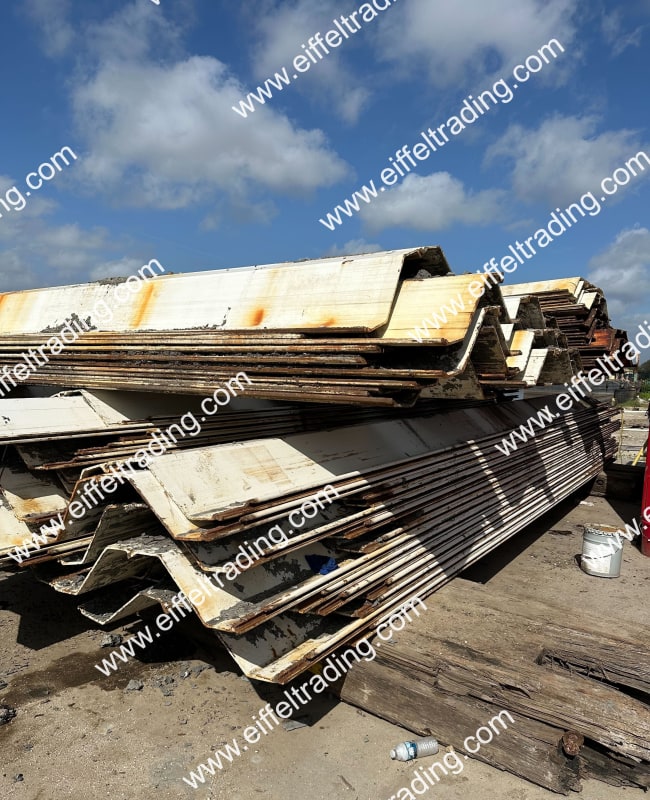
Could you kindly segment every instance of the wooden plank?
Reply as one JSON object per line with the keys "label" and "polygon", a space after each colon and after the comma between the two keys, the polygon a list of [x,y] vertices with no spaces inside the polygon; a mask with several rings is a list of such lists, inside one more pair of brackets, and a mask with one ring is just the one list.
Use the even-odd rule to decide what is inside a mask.
{"label": "wooden plank", "polygon": [[558,753],[557,746],[550,743],[559,741],[563,731],[515,713],[511,715],[512,723],[505,718],[508,728],[482,747],[478,754],[471,754],[463,749],[463,742],[480,727],[485,725],[499,713],[500,709],[480,699],[460,697],[441,691],[431,684],[382,662],[372,661],[354,667],[347,673],[340,689],[340,699],[422,736],[433,735],[444,744],[453,745],[454,749],[500,769],[508,771],[552,791],[563,794],[582,790],[580,780],[569,760]]}
{"label": "wooden plank", "polygon": [[[560,744],[564,730],[514,712],[509,712],[512,722],[505,716],[500,716],[507,726],[506,730],[497,719],[503,711],[501,707],[473,697],[450,694],[412,674],[376,660],[353,666],[336,688],[342,700],[409,730],[420,736],[434,735],[442,743],[453,746],[454,750],[526,779],[549,790],[566,795],[571,791],[581,791],[581,778],[595,778],[611,785],[646,788],[650,787],[650,770],[648,765],[599,749],[592,743],[586,743],[576,758],[567,757]],[[486,727],[491,721],[497,735],[476,754],[465,750],[462,743],[480,727]]]}

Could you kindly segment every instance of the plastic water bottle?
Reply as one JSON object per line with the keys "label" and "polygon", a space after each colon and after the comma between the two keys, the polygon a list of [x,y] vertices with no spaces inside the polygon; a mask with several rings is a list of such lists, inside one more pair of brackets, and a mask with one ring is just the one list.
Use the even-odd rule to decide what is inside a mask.
{"label": "plastic water bottle", "polygon": [[429,737],[403,742],[390,751],[390,756],[392,760],[408,761],[437,753],[439,749],[438,741],[433,737]]}

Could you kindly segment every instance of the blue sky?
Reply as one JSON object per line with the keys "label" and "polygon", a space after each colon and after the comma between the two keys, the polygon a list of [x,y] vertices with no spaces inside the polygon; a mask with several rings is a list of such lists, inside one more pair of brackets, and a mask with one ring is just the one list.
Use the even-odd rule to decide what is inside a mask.
{"label": "blue sky", "polygon": [[[580,2],[576,0],[398,0],[244,120],[231,106],[292,62],[312,34],[332,29],[332,20],[360,8],[358,0],[159,0],[25,0],[3,4],[0,34],[4,76],[0,198],[13,186],[25,188],[25,176],[67,145],[78,158],[28,198],[24,210],[0,208],[1,275],[4,290],[79,282],[108,275],[128,274],[153,257],[174,272],[269,263],[343,253],[440,244],[455,272],[479,269],[491,256],[503,256],[509,244],[545,225],[555,206],[565,207],[590,190],[599,195],[600,182],[642,149],[650,155],[650,0]],[[597,216],[588,216],[519,268],[508,282],[583,275],[606,291],[615,325],[633,327],[647,316],[650,268],[650,168],[610,198]],[[565,52],[518,88],[511,103],[499,104],[416,167],[404,180],[332,232],[317,221],[380,173],[400,146],[417,142],[422,129],[446,121],[469,95],[490,87],[552,38],[561,42]]]}

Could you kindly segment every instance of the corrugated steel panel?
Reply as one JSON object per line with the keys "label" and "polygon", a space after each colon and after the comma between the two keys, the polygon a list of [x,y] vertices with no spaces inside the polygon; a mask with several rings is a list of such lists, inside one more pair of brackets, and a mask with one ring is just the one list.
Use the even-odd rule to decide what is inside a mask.
{"label": "corrugated steel panel", "polygon": [[1,484],[0,489],[8,505],[19,520],[35,522],[49,518],[57,512],[67,508],[67,495],[58,484],[53,482],[48,476],[37,476],[17,465],[7,465],[2,470],[0,478]]}
{"label": "corrugated steel panel", "polygon": [[466,275],[450,276],[417,280],[405,280],[399,286],[387,327],[380,332],[380,338],[384,341],[394,340],[406,342],[412,346],[414,341],[412,333],[415,326],[420,328],[423,320],[435,315],[438,320],[438,327],[421,333],[424,344],[427,340],[442,341],[452,344],[464,342],[473,323],[479,306],[479,299],[471,295],[468,288],[471,283],[476,283],[476,275]]}
{"label": "corrugated steel panel", "polygon": [[[548,324],[553,321],[566,337],[566,341],[555,343],[560,346],[574,348],[579,351],[580,367],[587,371],[595,367],[597,357],[620,351],[627,339],[627,334],[621,330],[621,336],[611,327],[605,298],[601,289],[580,278],[573,278],[512,285],[503,288],[503,293],[510,308],[516,299],[529,295],[535,295]],[[540,380],[554,376],[558,383],[563,383],[561,370],[575,361],[575,355],[570,353],[569,358],[556,356],[553,364],[549,364]]]}
{"label": "corrugated steel panel", "polygon": [[[616,449],[611,409],[575,409],[506,459],[496,451],[493,444],[546,403],[542,400],[454,411],[426,418],[372,423],[344,429],[166,454],[133,476],[132,483],[162,525],[157,527],[143,505],[101,508],[90,543],[87,524],[65,535],[82,536],[78,556],[69,555],[53,570],[41,565],[38,573],[58,591],[75,596],[117,588],[120,599],[108,610],[104,601],[89,611],[95,620],[110,620],[153,602],[152,579],[165,585],[165,575],[186,594],[203,589],[203,600],[194,607],[203,624],[215,632],[248,676],[260,680],[286,682],[346,642],[352,642],[417,592],[422,598],[595,475]],[[245,565],[236,582],[205,592],[207,574],[224,575],[225,564],[243,540],[248,541],[327,481],[339,491],[331,511],[288,533],[288,541],[269,548],[262,558]],[[335,558],[338,569],[326,575],[312,575],[305,558],[307,554]],[[83,482],[102,471],[85,470],[74,492],[79,493]],[[148,582],[149,588],[128,589],[132,580]],[[162,591],[157,600],[164,606],[171,598]],[[128,537],[145,526],[148,534]],[[466,534],[458,540],[459,525]]]}
{"label": "corrugated steel panel", "polygon": [[[138,306],[136,325],[131,319],[135,295],[109,323],[98,322],[99,330],[80,334],[25,379],[26,383],[90,388],[162,393],[207,394],[239,373],[247,374],[246,396],[273,400],[409,407],[420,397],[484,399],[518,387],[527,375],[522,363],[508,364],[514,330],[544,329],[539,301],[529,294],[510,304],[517,317],[512,320],[498,287],[489,287],[479,299],[469,289],[481,283],[474,274],[453,276],[439,248],[419,248],[340,259],[329,259],[266,267],[164,276],[150,282],[146,313]],[[68,301],[79,319],[93,317],[93,304],[115,288],[108,283],[8,294],[0,307],[0,365],[7,367],[21,365],[21,351],[42,344],[39,325],[51,333],[63,319],[58,309]],[[20,305],[22,322],[15,321],[11,304]],[[585,282],[576,278],[571,285],[577,292]],[[89,402],[101,414],[102,404]]]}
{"label": "corrugated steel panel", "polygon": [[585,280],[579,277],[569,278],[553,279],[531,282],[512,284],[506,284],[501,287],[503,294],[507,296],[518,295],[534,295],[549,292],[567,292],[575,296],[580,295],[585,284]]}
{"label": "corrugated steel panel", "polygon": [[[140,291],[130,295],[128,289],[123,290],[127,302],[115,302],[114,291],[119,279],[76,285],[13,292],[0,294],[0,335],[42,332],[60,327],[74,314],[103,331],[152,330],[169,331],[177,329],[209,327],[225,331],[274,329],[304,331],[314,329],[372,331],[387,324],[400,277],[407,263],[435,269],[438,274],[450,271],[442,252],[437,246],[234,269],[178,274],[163,274],[140,285]],[[101,302],[109,304],[114,316],[108,321],[106,313],[92,314],[92,310]]]}

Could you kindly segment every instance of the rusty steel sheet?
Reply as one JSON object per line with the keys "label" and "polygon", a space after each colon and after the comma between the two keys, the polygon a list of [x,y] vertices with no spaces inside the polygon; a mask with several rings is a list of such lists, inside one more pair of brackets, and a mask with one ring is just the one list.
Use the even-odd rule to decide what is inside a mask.
{"label": "rusty steel sheet", "polygon": [[287,494],[297,494],[315,490],[333,480],[356,476],[386,463],[425,453],[439,446],[451,446],[474,432],[478,435],[499,430],[499,426],[478,410],[466,409],[431,418],[388,421],[348,427],[340,430],[298,435],[196,449],[165,454],[130,480],[145,501],[155,508],[162,508],[157,514],[164,524],[184,523],[186,530],[196,529],[198,525],[228,518],[244,512],[251,504],[263,502]]}
{"label": "rusty steel sheet", "polygon": [[[49,577],[48,565],[44,565],[38,568],[37,574],[40,579],[50,584],[56,591],[73,596],[86,593],[134,578],[145,578],[158,566],[158,562],[144,554],[127,554],[120,545],[108,545],[102,552],[97,561],[83,572],[71,572]],[[128,542],[133,540],[124,540]]]}
{"label": "rusty steel sheet", "polygon": [[[127,583],[126,587],[111,585],[108,589],[98,590],[93,597],[79,604],[78,609],[81,614],[102,626],[112,625],[120,620],[127,619],[143,611],[172,600],[178,590],[173,588],[161,589],[158,583],[137,589]],[[139,586],[143,581],[134,581]]]}
{"label": "rusty steel sheet", "polygon": [[540,303],[537,297],[533,295],[509,295],[503,290],[507,287],[501,287],[501,292],[503,297],[503,301],[510,319],[517,322],[521,329],[530,329],[534,330],[543,329],[548,325],[548,321],[544,318]]}
{"label": "rusty steel sheet", "polygon": [[65,510],[67,506],[67,493],[47,475],[35,475],[26,469],[17,464],[4,464],[0,472],[0,491],[16,517],[20,520],[30,523],[36,523],[47,520],[57,512]]}
{"label": "rusty steel sheet", "polygon": [[134,578],[145,579],[155,565],[159,565],[166,570],[176,586],[186,596],[203,624],[214,629],[230,627],[229,617],[247,606],[246,598],[252,594],[264,593],[285,585],[306,573],[304,569],[297,571],[298,563],[294,558],[279,564],[272,571],[268,568],[258,571],[253,582],[250,577],[225,584],[227,589],[221,588],[215,583],[207,584],[205,574],[194,565],[178,544],[165,535],[144,534],[107,545],[90,568],[84,571],[54,577],[49,580],[50,585],[59,592],[76,595],[83,594]]}
{"label": "rusty steel sheet", "polygon": [[106,420],[88,402],[86,393],[42,398],[1,398],[0,403],[1,412],[0,443],[10,443],[27,439],[45,439],[59,434],[67,435],[75,431],[94,432],[106,429]]}
{"label": "rusty steel sheet", "polygon": [[[398,442],[406,434],[394,421],[366,424],[366,439],[345,440],[349,428],[301,437],[286,437],[299,457],[289,469],[281,491],[273,490],[276,476],[252,450],[247,458],[238,450],[254,448],[259,442],[212,449],[223,451],[218,469],[206,462],[198,483],[179,479],[174,483],[164,469],[154,477],[150,468],[134,472],[133,483],[164,527],[150,533],[111,542],[121,511],[120,505],[105,510],[105,531],[100,522],[88,550],[56,566],[43,564],[38,574],[60,592],[84,597],[91,591],[98,602],[84,600],[84,612],[102,624],[158,602],[166,609],[172,604],[171,584],[193,599],[191,606],[205,626],[214,632],[246,674],[253,679],[285,683],[347,642],[353,642],[415,594],[423,598],[594,476],[616,449],[612,409],[578,407],[508,458],[495,451],[494,442],[542,408],[549,398],[530,401],[464,409],[397,423],[410,426],[412,436],[405,451]],[[227,581],[226,560],[232,559],[245,535],[249,541],[274,517],[274,509],[288,510],[299,506],[309,486],[302,481],[303,457],[324,461],[341,491],[331,515],[301,529],[284,545],[267,550],[264,557],[245,565],[234,582]],[[175,541],[169,524],[171,507],[179,525],[192,526],[187,513],[203,515],[209,480],[217,493],[223,477],[235,470],[258,479],[254,495],[242,503],[236,483],[229,489],[240,501],[237,513],[254,526],[237,537],[197,543]],[[322,576],[305,567],[306,555],[334,558],[339,568]],[[142,504],[131,507],[135,520],[140,513],[139,525],[149,524]],[[224,576],[224,586],[206,585],[217,576]],[[222,504],[231,516],[230,496],[226,491]],[[102,471],[94,468],[82,476],[85,481]],[[374,455],[377,442],[383,447],[383,460]]]}
{"label": "rusty steel sheet", "polygon": [[404,280],[399,287],[387,326],[380,331],[381,341],[405,342],[412,346],[414,342],[413,337],[409,335],[415,327],[421,328],[424,320],[435,314],[439,324],[432,330],[422,331],[423,345],[427,342],[453,344],[464,342],[479,307],[486,300],[471,296],[468,287],[477,280],[475,275],[448,275],[443,277],[417,280]]}
{"label": "rusty steel sheet", "polygon": [[27,523],[17,518],[8,504],[4,497],[0,496],[0,564],[6,565],[16,564],[17,563],[8,557],[8,553],[16,547],[20,548],[33,542],[33,531]]}
{"label": "rusty steel sheet", "polygon": [[548,357],[549,357],[549,348],[545,347],[541,348],[533,348],[530,353],[529,358],[526,364],[525,378],[528,384],[532,386],[538,385]]}
{"label": "rusty steel sheet", "polygon": [[516,369],[519,374],[524,374],[524,380],[530,380],[527,369],[535,340],[535,336],[534,331],[524,330],[514,331],[512,337],[510,344],[511,351],[515,351],[515,354],[511,355],[507,358],[507,363],[509,368]]}
{"label": "rusty steel sheet", "polygon": [[[257,565],[254,570],[244,571],[235,582],[222,580],[222,587],[185,554],[182,548],[167,538],[141,536],[114,543],[97,560],[90,571],[84,574],[80,592],[97,585],[93,574],[100,576],[104,596],[99,605],[105,614],[111,603],[111,593],[107,591],[105,563],[121,558],[128,559],[136,555],[158,559],[167,572],[173,585],[182,591],[204,626],[214,630],[228,632],[241,626],[241,620],[246,614],[251,615],[257,607],[264,605],[266,597],[289,592],[297,584],[307,584],[315,589],[327,582],[328,576],[313,575],[305,556],[327,558],[338,552],[318,543],[302,548],[298,553],[278,557],[271,563]],[[129,588],[116,592],[117,600],[112,604],[115,609],[111,614],[110,622],[116,613],[125,614],[122,600],[125,593],[129,595]],[[71,577],[65,576],[62,590],[65,591]],[[54,589],[60,589],[55,578],[51,583]],[[141,590],[127,602],[135,602]],[[147,591],[147,598],[153,599],[152,594]]]}
{"label": "rusty steel sheet", "polygon": [[[498,533],[460,549],[451,562],[445,561],[437,571],[422,561],[424,571],[410,580],[398,584],[392,594],[385,597],[384,602],[370,607],[365,616],[342,627],[334,633],[325,634],[325,627],[320,629],[318,637],[303,641],[281,658],[263,663],[264,649],[259,650],[254,656],[254,660],[249,656],[248,674],[257,679],[284,683],[343,644],[354,641],[416,594],[423,598],[469,565],[534,519],[541,509],[539,504],[530,510],[529,516],[515,516],[511,525],[505,527]],[[260,633],[265,634],[267,625],[279,623],[279,617],[251,631],[243,637],[228,637],[228,647],[241,656],[242,638],[249,644],[255,642],[260,643]],[[584,473],[578,473],[579,478],[574,477],[556,487],[558,500],[576,489],[584,477]],[[598,460],[590,465],[591,475],[598,469]],[[551,507],[546,505],[540,496],[541,508]],[[328,618],[322,621],[324,627]],[[564,472],[560,477],[567,478]]]}
{"label": "rusty steel sheet", "polygon": [[[287,361],[274,366],[259,364],[247,368],[245,379],[239,371],[240,382],[246,381],[241,391],[251,398],[278,399],[383,406],[411,406],[429,385],[442,384],[458,376],[473,365],[481,383],[484,372],[493,382],[499,376],[504,389],[518,377],[509,373],[506,361],[511,351],[508,344],[512,331],[504,332],[486,307],[478,311],[466,332],[464,341],[459,346],[439,352],[432,357],[408,355],[409,365],[400,368],[395,361],[401,357],[386,352],[384,362],[345,368],[331,364],[315,369],[289,365]],[[136,368],[129,369],[128,365],[110,365],[103,361],[83,366],[70,357],[62,364],[51,363],[32,378],[34,382],[56,385],[73,381],[95,390],[112,386],[114,390],[156,391],[169,393],[182,392],[204,395],[231,378],[240,365],[233,362],[232,372],[211,370],[208,365],[202,368],[171,363],[146,365],[143,357]],[[487,361],[494,364],[488,371],[482,365]],[[483,397],[480,390],[475,397]]]}
{"label": "rusty steel sheet", "polygon": [[543,293],[558,292],[565,292],[575,297],[579,297],[586,287],[593,288],[592,285],[580,277],[575,277],[571,278],[551,279],[541,281],[510,284],[503,285],[501,289],[504,296],[521,295],[538,295]]}
{"label": "rusty steel sheet", "polygon": [[[139,314],[137,326],[118,316],[107,326],[80,334],[23,380],[28,384],[93,389],[87,403],[101,414],[101,393],[116,390],[156,394],[208,394],[217,385],[246,374],[245,396],[272,401],[324,402],[382,408],[409,408],[421,397],[483,400],[509,393],[527,380],[524,362],[508,363],[508,358],[518,358],[519,350],[511,346],[516,330],[545,330],[540,301],[525,283],[527,294],[519,299],[504,295],[497,283],[477,297],[471,287],[481,285],[475,274],[452,275],[440,248],[421,248],[340,259],[326,259],[294,264],[158,277],[146,287],[175,285],[174,291],[160,289],[160,298],[147,300],[147,314]],[[3,331],[2,318],[14,294],[29,299],[34,292],[9,293],[0,307],[0,362],[5,368],[22,366],[21,348],[36,347],[40,331],[30,322]],[[86,320],[91,299],[111,288],[112,283],[82,287],[60,287],[36,292],[58,292],[75,302],[75,315]],[[227,310],[210,320],[200,310],[210,293],[220,295],[222,283]],[[269,308],[251,308],[270,299],[265,282],[283,287]],[[197,313],[185,294],[198,281],[202,288]],[[580,278],[564,282],[577,292],[588,284]],[[556,288],[547,297],[572,298],[568,290]],[[593,314],[602,314],[602,299],[594,303]],[[311,290],[302,292],[308,274]],[[240,321],[254,312],[256,321]]]}
{"label": "rusty steel sheet", "polygon": [[[570,370],[573,375],[582,369],[587,371],[597,366],[596,359],[602,356],[608,356],[620,351],[628,340],[626,331],[617,331],[611,326],[605,297],[601,289],[581,278],[573,278],[512,285],[502,289],[507,308],[513,310],[516,299],[529,294],[536,296],[548,327],[554,323],[565,337],[555,345],[571,351],[567,355],[557,355],[540,373],[540,383],[555,380],[559,384],[565,382],[562,378],[562,371]],[[631,366],[631,362],[624,356],[622,362]]]}
{"label": "rusty steel sheet", "polygon": [[123,539],[128,539],[139,533],[160,533],[164,531],[147,505],[141,503],[110,504],[102,509],[101,517],[86,548],[80,552],[60,559],[60,563],[66,566],[85,566],[93,563],[101,554],[106,547]]}
{"label": "rusty steel sheet", "polygon": [[173,537],[181,539],[195,540],[219,538],[219,526],[228,526],[228,520],[248,514],[252,508],[275,504],[282,498],[296,498],[282,506],[288,511],[297,506],[312,492],[320,490],[328,482],[339,484],[405,459],[423,456],[442,447],[452,447],[467,438],[501,434],[527,418],[521,416],[521,408],[535,414],[535,406],[518,406],[518,415],[512,416],[510,404],[498,409],[467,409],[428,418],[383,422],[312,434],[275,438],[232,445],[217,446],[163,455],[148,468],[131,475],[129,481]]}
{"label": "rusty steel sheet", "polygon": [[155,427],[150,417],[161,417],[171,423],[188,410],[198,411],[199,405],[195,396],[155,395],[148,393],[105,391],[99,390],[93,392],[81,389],[61,392],[48,397],[0,398],[0,444],[37,443],[77,438],[116,435],[143,434]]}
{"label": "rusty steel sheet", "polygon": [[562,385],[570,380],[571,375],[573,374],[570,354],[566,350],[550,347],[548,351],[544,364],[538,379],[538,383],[546,385]]}
{"label": "rusty steel sheet", "polygon": [[[474,545],[470,544],[461,549],[452,562],[444,562],[441,569],[435,570],[424,564],[423,574],[414,576],[412,580],[397,586],[392,595],[386,597],[384,602],[366,612],[365,616],[349,623],[332,632],[329,618],[323,618],[321,625],[309,639],[306,629],[303,640],[279,658],[275,656],[278,648],[276,643],[272,660],[265,661],[269,654],[268,640],[277,637],[277,633],[290,624],[294,632],[301,621],[295,614],[287,613],[261,624],[242,636],[221,636],[229,649],[249,676],[257,679],[283,683],[326,656],[344,643],[352,642],[418,592],[420,597],[426,597],[428,593],[453,577],[456,571],[464,568],[514,533],[540,513],[539,503],[530,507],[530,516],[515,516],[513,523],[496,534]],[[575,489],[577,485],[575,477],[573,481],[558,486],[558,494]],[[314,628],[313,617],[306,616],[306,626]],[[590,470],[597,470],[597,463],[593,463]],[[542,495],[540,499],[542,507],[546,507]],[[563,472],[560,477],[567,478]]]}
{"label": "rusty steel sheet", "polygon": [[[0,295],[0,334],[36,333],[61,327],[73,314],[103,331],[153,330],[168,331],[183,328],[213,327],[223,331],[279,330],[298,331],[315,329],[373,331],[387,323],[400,277],[407,270],[414,272],[421,268],[433,268],[437,274],[448,272],[449,268],[440,247],[428,247],[287,263],[179,274],[161,274],[140,283],[139,291],[131,293],[127,286],[121,293],[127,301],[116,303],[113,296],[120,279],[77,285],[11,292]],[[113,311],[113,319],[105,320],[91,312],[99,302],[107,303]]]}
{"label": "rusty steel sheet", "polygon": [[[168,451],[303,432],[331,427],[341,427],[367,421],[399,417],[421,416],[440,412],[444,406],[440,403],[423,401],[413,408],[403,410],[359,407],[334,407],[330,405],[312,405],[297,409],[293,407],[279,407],[265,401],[253,401],[258,407],[254,409],[247,407],[237,411],[233,408],[239,404],[236,400],[229,410],[224,409],[217,417],[203,421],[200,434],[174,442],[169,438]],[[178,423],[179,416],[189,411],[200,417],[200,409],[196,397],[184,398],[181,413],[175,417],[152,417],[148,420],[138,420],[142,425],[142,430],[130,428],[127,435],[119,428],[109,428],[99,444],[74,428],[46,440],[32,440],[26,435],[27,444],[21,444],[16,440],[15,449],[28,469],[38,471],[82,470],[86,467],[128,458],[147,445],[172,425]],[[113,391],[118,405],[124,393]],[[0,416],[4,408],[0,399]],[[144,406],[140,413],[147,412]]]}
{"label": "rusty steel sheet", "polygon": [[[420,395],[421,399],[437,399],[447,401],[453,401],[455,406],[460,400],[487,400],[492,396],[487,386],[479,379],[471,361],[463,371],[459,374],[426,386],[422,390]],[[499,387],[505,390],[508,387],[504,385]]]}

